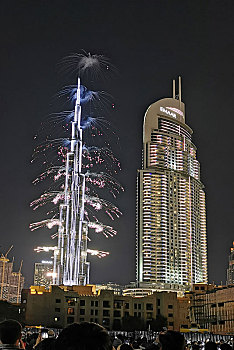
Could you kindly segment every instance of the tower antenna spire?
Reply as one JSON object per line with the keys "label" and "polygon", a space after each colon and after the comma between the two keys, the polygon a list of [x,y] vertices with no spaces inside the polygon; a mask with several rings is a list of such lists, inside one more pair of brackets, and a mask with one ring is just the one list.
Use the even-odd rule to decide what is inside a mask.
{"label": "tower antenna spire", "polygon": [[175,80],[173,78],[173,97],[175,100]]}
{"label": "tower antenna spire", "polygon": [[179,104],[181,108],[181,76],[179,76]]}

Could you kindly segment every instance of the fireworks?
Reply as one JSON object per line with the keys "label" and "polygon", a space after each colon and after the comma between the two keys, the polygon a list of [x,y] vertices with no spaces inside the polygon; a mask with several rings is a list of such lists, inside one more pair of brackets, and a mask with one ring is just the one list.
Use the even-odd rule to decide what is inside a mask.
{"label": "fireworks", "polygon": [[61,70],[67,73],[78,73],[79,76],[85,76],[97,78],[101,76],[102,78],[106,75],[102,73],[108,72],[114,69],[114,67],[105,56],[101,55],[94,54],[94,55],[83,50],[82,53],[74,53],[69,55],[60,61]]}
{"label": "fireworks", "polygon": [[56,251],[58,248],[55,246],[50,247],[52,246],[40,246],[34,249],[34,251],[38,252],[36,253],[43,252]]}
{"label": "fireworks", "polygon": [[37,199],[31,202],[30,205],[33,209],[34,210],[35,210],[41,206],[42,206],[48,203],[58,204],[58,202],[64,200],[64,194],[63,192],[59,192],[55,191],[57,192],[48,192],[41,195],[40,198]]}
{"label": "fireworks", "polygon": [[60,225],[60,221],[57,219],[47,219],[45,220],[41,220],[43,221],[33,223],[29,226],[31,230],[32,231],[33,231],[40,228],[47,227],[49,229],[53,228],[54,226],[58,226]]}
{"label": "fireworks", "polygon": [[86,180],[86,182],[101,189],[103,188],[107,188],[114,197],[121,192],[124,191],[124,190],[121,184],[113,177],[107,174],[102,172],[98,173],[87,171],[85,174]]}
{"label": "fireworks", "polygon": [[52,177],[54,181],[60,180],[59,179],[63,176],[65,176],[65,167],[61,166],[53,166],[44,171],[31,183],[36,184],[37,184],[42,181],[48,178]]}
{"label": "fireworks", "polygon": [[87,249],[87,253],[93,255],[93,256],[97,256],[98,258],[102,258],[107,256],[108,254],[109,256],[109,252],[96,250]]}
{"label": "fireworks", "polygon": [[[109,70],[110,66],[107,59],[103,56],[84,53],[71,55],[63,60],[65,71],[70,66],[71,70],[78,72],[78,84],[65,86],[56,96],[59,100],[65,99],[65,103],[70,104],[75,109],[67,110],[50,115],[47,126],[43,127],[43,131],[49,131],[44,140],[35,148],[32,161],[39,160],[42,156],[42,163],[46,167],[32,183],[37,184],[44,180],[53,180],[48,190],[30,204],[34,210],[49,204],[50,209],[46,214],[54,216],[30,225],[32,231],[44,227],[51,229],[56,227],[57,231],[50,236],[57,239],[58,243],[56,247],[37,247],[35,251],[54,251],[54,260],[53,283],[58,284],[72,285],[89,283],[89,264],[87,260],[87,254],[95,255],[99,258],[107,256],[108,252],[88,248],[89,236],[93,231],[97,234],[103,234],[106,238],[113,237],[117,233],[113,227],[102,223],[93,213],[102,211],[108,215],[110,219],[119,218],[121,211],[112,203],[99,197],[99,189],[107,189],[114,197],[124,189],[113,176],[120,168],[120,162],[114,155],[108,144],[104,140],[104,146],[94,145],[89,145],[90,137],[94,136],[105,137],[104,129],[109,128],[109,124],[101,115],[95,116],[99,107],[103,111],[110,102],[110,95],[102,91],[93,91],[80,84],[80,78],[85,73],[94,74],[104,69]],[[41,133],[36,137],[39,141]],[[87,140],[82,139],[87,134]],[[54,139],[52,134],[57,134]]]}
{"label": "fireworks", "polygon": [[110,226],[105,225],[100,222],[96,221],[97,222],[88,222],[88,227],[95,230],[96,233],[102,233],[106,238],[111,237],[112,237],[117,234],[117,231],[116,231]]}
{"label": "fireworks", "polygon": [[107,215],[109,215],[112,220],[114,220],[113,216],[114,214],[117,218],[118,217],[122,214],[118,208],[110,202],[99,198],[100,197],[85,195],[85,203],[91,206],[92,207],[97,211],[104,209]]}
{"label": "fireworks", "polygon": [[[38,253],[43,252],[57,251],[58,253],[58,247],[56,246],[51,246],[53,247],[47,246],[40,246],[34,249],[34,251]],[[107,256],[108,254],[109,256],[109,252],[97,250],[87,249],[87,253],[91,255],[96,256],[99,258],[102,258]],[[42,263],[52,264],[54,262],[50,261],[42,261]]]}

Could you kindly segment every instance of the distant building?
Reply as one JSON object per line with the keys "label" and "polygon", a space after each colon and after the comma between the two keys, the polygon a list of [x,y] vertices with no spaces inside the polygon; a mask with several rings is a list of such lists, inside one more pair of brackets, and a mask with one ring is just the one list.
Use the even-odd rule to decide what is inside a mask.
{"label": "distant building", "polygon": [[128,296],[141,297],[151,295],[155,292],[159,292],[163,291],[168,292],[176,292],[178,297],[183,297],[184,295],[184,291],[176,284],[153,283],[150,283],[152,284],[142,282],[140,283],[130,283],[130,284],[123,287],[122,293],[124,296]]}
{"label": "distant building", "polygon": [[234,284],[234,242],[233,240],[233,245],[230,250],[229,261],[227,272],[227,282],[228,286],[230,284]]}
{"label": "distant building", "polygon": [[195,285],[193,291],[191,299],[190,316],[191,322],[197,324],[201,328],[207,329],[215,334],[233,334],[234,328],[234,286],[222,286],[206,285],[202,284],[200,285]]}
{"label": "distant building", "polygon": [[185,121],[185,106],[181,99],[181,89],[179,85],[179,97],[175,97],[175,88],[173,88],[173,98],[166,98],[159,100],[148,107],[144,117],[143,134],[143,150],[142,169],[138,171],[137,196],[137,280],[139,288],[149,288],[165,290],[182,291],[190,290],[193,284],[198,282],[207,283],[208,279],[207,268],[206,208],[204,187],[200,178],[200,165],[196,153],[196,147],[192,141],[192,131]]}
{"label": "distant building", "polygon": [[105,284],[96,284],[96,291],[98,292],[100,290],[113,290],[114,292],[114,294],[122,295],[123,293],[124,286],[118,284],[114,282],[109,282]]}
{"label": "distant building", "polygon": [[11,261],[2,254],[0,258],[0,300],[5,300],[12,303],[19,303],[21,300],[21,292],[23,288],[24,284],[24,278],[21,273],[21,267],[18,272],[14,272],[13,269],[13,261]]}
{"label": "distant building", "polygon": [[182,324],[189,326],[189,321],[187,315],[188,305],[188,300],[177,299],[176,293],[172,292],[162,292],[154,293],[149,296],[137,298],[130,296],[124,296],[115,294],[113,290],[106,290],[100,289],[97,293],[95,286],[90,285],[86,286],[56,286],[52,285],[48,291],[43,287],[32,286],[29,290],[23,290],[22,295],[22,308],[24,312],[24,322],[28,325],[42,325],[47,327],[62,328],[74,322],[80,322],[85,321],[98,323],[111,330],[119,330],[123,327],[123,323],[126,318],[132,317],[137,321],[142,321],[142,327],[147,328],[149,324],[161,316],[167,319],[168,329],[175,330],[179,330]]}
{"label": "distant building", "polygon": [[46,289],[50,289],[49,288],[53,281],[53,262],[51,261],[43,261],[40,263],[35,263],[34,270],[34,285],[37,286],[45,286]]}

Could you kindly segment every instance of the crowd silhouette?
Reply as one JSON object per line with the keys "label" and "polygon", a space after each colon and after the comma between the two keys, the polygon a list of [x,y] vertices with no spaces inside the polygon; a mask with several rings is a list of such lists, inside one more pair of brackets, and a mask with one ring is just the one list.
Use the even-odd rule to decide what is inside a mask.
{"label": "crowd silhouette", "polygon": [[130,336],[114,332],[109,332],[101,325],[91,322],[74,323],[57,332],[51,329],[44,331],[34,332],[22,327],[18,321],[12,320],[6,320],[0,323],[0,349],[5,350],[13,350],[17,349],[28,350],[137,350],[135,349],[144,350],[233,350],[233,339],[230,339],[228,342],[221,339],[217,342],[208,339],[204,342],[200,341],[196,341],[190,342],[185,339],[184,335],[179,332],[168,330],[158,333],[156,337],[150,339],[145,336],[133,336],[133,332]]}

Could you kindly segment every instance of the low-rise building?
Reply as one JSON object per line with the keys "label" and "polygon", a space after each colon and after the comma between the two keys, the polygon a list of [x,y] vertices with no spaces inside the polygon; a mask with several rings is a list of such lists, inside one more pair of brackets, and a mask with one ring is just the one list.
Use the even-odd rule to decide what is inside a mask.
{"label": "low-rise building", "polygon": [[191,298],[190,317],[192,322],[196,323],[199,327],[207,329],[211,332],[219,334],[233,334],[234,330],[234,285],[226,286],[221,286],[217,287],[213,285],[206,285],[209,287],[205,290],[195,290]]}
{"label": "low-rise building", "polygon": [[118,330],[123,328],[123,320],[132,317],[142,321],[142,325],[145,329],[155,320],[160,316],[167,319],[168,329],[179,331],[181,324],[189,324],[187,314],[183,311],[188,309],[188,299],[177,299],[177,294],[173,292],[156,292],[149,296],[141,297],[126,296],[115,294],[113,290],[105,290],[101,289],[96,292],[95,286],[91,285],[88,286],[51,286],[48,291],[43,287],[34,286],[27,290],[23,290],[22,295],[22,308],[24,315],[26,325],[41,325],[49,327],[62,328],[74,322],[79,322],[86,321],[99,323],[111,330]]}
{"label": "low-rise building", "polygon": [[16,320],[20,322],[23,322],[23,315],[21,311],[21,306],[20,304],[16,304],[10,303],[5,300],[0,300],[0,322],[1,322],[7,319],[12,319]]}

